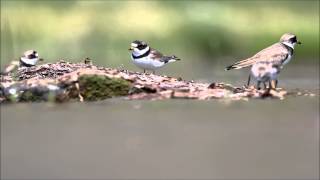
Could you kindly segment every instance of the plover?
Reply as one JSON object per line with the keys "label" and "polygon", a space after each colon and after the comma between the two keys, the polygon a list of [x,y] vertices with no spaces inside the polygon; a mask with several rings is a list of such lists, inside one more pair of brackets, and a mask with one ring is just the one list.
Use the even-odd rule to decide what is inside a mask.
{"label": "plover", "polygon": [[1,74],[7,74],[11,72],[18,67],[20,68],[24,67],[28,67],[35,66],[38,61],[42,61],[44,59],[39,58],[39,57],[38,53],[34,50],[26,50],[23,55],[20,57],[19,61],[11,61],[11,62],[5,69]]}
{"label": "plover", "polygon": [[[237,62],[225,68],[225,70],[238,69],[240,69],[246,67],[251,66],[259,62],[268,62],[281,68],[290,61],[293,55],[293,51],[296,44],[301,44],[301,42],[297,40],[297,36],[291,33],[284,33],[286,34],[282,35],[279,42],[272,45],[262,50],[253,56],[247,59],[240,61]],[[247,86],[249,86],[250,82],[250,74],[249,76]]]}
{"label": "plover", "polygon": [[135,65],[143,69],[145,74],[146,70],[152,70],[155,74],[155,70],[162,67],[167,64],[171,62],[174,62],[180,59],[174,55],[168,56],[164,55],[158,51],[150,47],[146,42],[138,40],[136,40],[131,43],[131,47],[128,49],[132,51],[131,57]]}
{"label": "plover", "polygon": [[23,56],[20,57],[20,67],[28,67],[35,66],[38,61],[39,61],[39,57],[38,53],[34,50],[28,50],[24,52]]}
{"label": "plover", "polygon": [[275,89],[278,76],[278,75],[280,72],[280,65],[277,65],[266,61],[262,61],[262,62],[255,63],[251,68],[251,76],[255,78],[257,82],[257,89],[261,89],[260,88],[261,83],[263,83],[265,89],[267,88],[266,83],[269,82],[269,88],[271,89]]}

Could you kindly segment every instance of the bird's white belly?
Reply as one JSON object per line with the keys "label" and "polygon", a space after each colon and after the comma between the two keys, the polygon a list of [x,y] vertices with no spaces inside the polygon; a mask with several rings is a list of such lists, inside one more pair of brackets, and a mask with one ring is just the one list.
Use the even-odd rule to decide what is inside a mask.
{"label": "bird's white belly", "polygon": [[288,55],[287,59],[284,61],[282,65],[287,65],[285,64],[289,63],[292,58],[292,55]]}
{"label": "bird's white belly", "polygon": [[254,76],[256,75],[252,75],[255,77],[256,81],[265,82],[266,82],[270,80],[270,74],[268,73],[264,73],[266,74],[261,74]]}
{"label": "bird's white belly", "polygon": [[[261,64],[256,64],[252,66],[251,71],[251,75],[258,81],[265,82],[271,80],[276,80],[278,78],[279,70],[276,68],[269,65],[270,66],[261,66]],[[262,68],[264,69],[259,69]]]}
{"label": "bird's white belly", "polygon": [[143,69],[152,70],[158,69],[159,68],[165,65],[165,64],[166,63],[162,62],[148,58],[149,57],[142,57],[144,58],[134,59],[132,58],[134,64],[139,67]]}
{"label": "bird's white belly", "polygon": [[267,72],[260,74],[257,76],[255,76],[256,80],[258,81],[265,82],[271,80],[277,80],[278,78],[278,73],[273,71],[271,72]]}
{"label": "bird's white belly", "polygon": [[279,69],[275,68],[272,68],[271,72],[270,70],[270,75],[269,75],[271,80],[277,80],[278,78],[279,73],[280,73]]}
{"label": "bird's white belly", "polygon": [[21,57],[21,62],[22,60],[25,64],[32,65],[36,65],[36,64],[39,59],[37,58],[28,59],[28,58]]}

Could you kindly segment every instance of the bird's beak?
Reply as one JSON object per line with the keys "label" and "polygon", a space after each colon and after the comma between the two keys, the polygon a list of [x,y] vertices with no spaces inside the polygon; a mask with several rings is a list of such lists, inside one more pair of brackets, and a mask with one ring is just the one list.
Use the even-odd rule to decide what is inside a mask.
{"label": "bird's beak", "polygon": [[297,44],[303,44],[299,41],[297,41]]}
{"label": "bird's beak", "polygon": [[134,48],[132,47],[131,46],[128,50],[132,51]]}

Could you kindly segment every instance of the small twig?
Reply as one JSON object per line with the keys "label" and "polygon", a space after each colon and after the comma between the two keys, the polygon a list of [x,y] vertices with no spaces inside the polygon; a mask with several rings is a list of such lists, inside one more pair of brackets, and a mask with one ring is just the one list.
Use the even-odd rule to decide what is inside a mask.
{"label": "small twig", "polygon": [[74,84],[76,85],[75,86],[78,92],[79,101],[82,102],[84,101],[84,99],[80,92],[80,87],[78,82]]}

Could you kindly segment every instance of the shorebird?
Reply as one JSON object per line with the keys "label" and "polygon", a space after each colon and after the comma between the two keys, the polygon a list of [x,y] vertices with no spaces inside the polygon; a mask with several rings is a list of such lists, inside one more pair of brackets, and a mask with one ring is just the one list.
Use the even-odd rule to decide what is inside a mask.
{"label": "shorebird", "polygon": [[[279,42],[272,45],[262,50],[253,56],[247,59],[240,61],[237,62],[231,65],[226,67],[225,70],[238,69],[254,65],[255,64],[261,62],[267,62],[272,64],[273,65],[278,66],[281,68],[290,61],[293,55],[294,48],[296,44],[301,44],[301,42],[297,40],[297,36],[291,33],[284,33],[286,34],[282,35]],[[250,84],[250,76],[249,74],[247,85],[248,87]],[[277,82],[274,83],[277,85]]]}
{"label": "shorebird", "polygon": [[39,58],[39,57],[38,53],[34,50],[26,50],[23,55],[19,58],[19,61],[13,60],[15,61],[11,61],[9,65],[5,67],[5,70],[0,74],[7,74],[11,72],[17,68],[17,67],[21,68],[22,67],[28,67],[35,66],[38,61],[42,61],[44,59]]}
{"label": "shorebird", "polygon": [[29,50],[24,52],[23,56],[20,57],[20,67],[28,67],[35,66],[38,61],[39,61],[39,57],[38,53],[34,50]]}
{"label": "shorebird", "polygon": [[163,54],[155,49],[151,48],[146,42],[138,40],[136,40],[131,43],[131,47],[128,49],[132,51],[131,57],[135,65],[143,69],[145,74],[146,70],[152,70],[154,74],[155,70],[162,67],[167,64],[171,62],[174,62],[180,60],[179,58],[174,55],[167,56]]}

